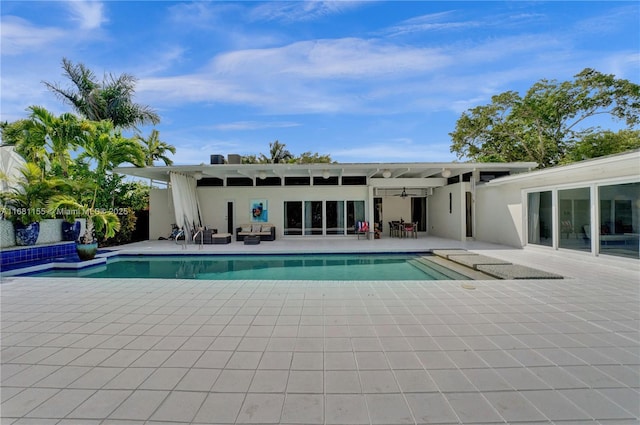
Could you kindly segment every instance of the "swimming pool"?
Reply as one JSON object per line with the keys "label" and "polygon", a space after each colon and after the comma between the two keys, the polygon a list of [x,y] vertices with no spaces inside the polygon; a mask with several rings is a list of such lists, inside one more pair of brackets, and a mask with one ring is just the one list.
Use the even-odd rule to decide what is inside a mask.
{"label": "swimming pool", "polygon": [[34,277],[79,277],[102,278],[144,278],[215,280],[342,280],[346,281],[419,280],[468,280],[466,276],[455,272],[433,262],[424,254],[301,254],[295,255],[149,255],[130,256],[124,255],[109,258],[107,264],[78,270],[67,270],[57,269],[29,274]]}

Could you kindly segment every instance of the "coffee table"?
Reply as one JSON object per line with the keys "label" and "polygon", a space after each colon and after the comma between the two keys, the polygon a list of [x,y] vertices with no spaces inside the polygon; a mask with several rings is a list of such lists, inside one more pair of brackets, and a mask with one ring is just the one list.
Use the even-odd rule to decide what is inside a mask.
{"label": "coffee table", "polygon": [[260,236],[258,235],[246,235],[244,238],[244,244],[247,245],[255,245],[260,244]]}

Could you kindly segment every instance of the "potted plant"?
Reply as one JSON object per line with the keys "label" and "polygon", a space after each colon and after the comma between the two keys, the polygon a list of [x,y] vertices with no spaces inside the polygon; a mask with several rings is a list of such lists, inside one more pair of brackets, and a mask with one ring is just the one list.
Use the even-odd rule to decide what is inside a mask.
{"label": "potted plant", "polygon": [[24,246],[34,245],[38,238],[41,221],[50,216],[46,205],[47,201],[64,182],[55,178],[44,178],[43,172],[35,163],[26,163],[21,171],[21,177],[12,188],[1,194],[3,216],[7,218],[13,222],[17,245]]}
{"label": "potted plant", "polygon": [[110,211],[106,211],[87,206],[76,201],[73,197],[66,195],[59,195],[51,198],[48,205],[49,211],[67,210],[72,211],[79,216],[86,218],[86,223],[84,232],[79,236],[76,242],[76,250],[80,259],[84,261],[94,258],[97,252],[98,246],[98,240],[95,232],[104,233],[105,240],[114,236],[116,232],[120,229],[120,222],[116,214]]}

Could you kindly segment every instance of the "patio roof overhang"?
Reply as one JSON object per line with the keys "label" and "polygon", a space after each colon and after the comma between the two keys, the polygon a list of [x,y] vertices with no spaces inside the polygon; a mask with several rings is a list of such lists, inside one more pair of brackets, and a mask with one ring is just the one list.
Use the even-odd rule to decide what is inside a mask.
{"label": "patio roof overhang", "polygon": [[125,175],[167,183],[170,181],[170,172],[176,172],[193,177],[197,180],[204,178],[217,178],[222,179],[238,177],[257,179],[272,177],[320,177],[367,176],[371,186],[382,188],[403,187],[427,188],[445,185],[448,178],[454,177],[476,171],[483,172],[508,172],[512,175],[533,170],[538,164],[531,162],[503,163],[472,163],[426,162],[424,163],[341,163],[319,164],[210,164],[145,167],[118,167],[113,171]]}

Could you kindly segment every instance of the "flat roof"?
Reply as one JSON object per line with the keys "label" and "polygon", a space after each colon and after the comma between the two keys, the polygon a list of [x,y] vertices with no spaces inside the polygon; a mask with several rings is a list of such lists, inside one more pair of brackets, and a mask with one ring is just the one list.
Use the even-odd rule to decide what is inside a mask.
{"label": "flat roof", "polygon": [[170,172],[177,172],[198,178],[218,178],[222,179],[232,177],[264,178],[269,177],[320,177],[365,176],[369,178],[386,178],[390,179],[399,178],[440,178],[453,177],[475,171],[504,172],[515,174],[530,171],[538,165],[533,162],[493,163],[463,163],[441,162],[416,162],[414,163],[335,163],[301,164],[208,164],[142,167],[118,167],[113,170],[121,174],[159,181],[168,182]]}

